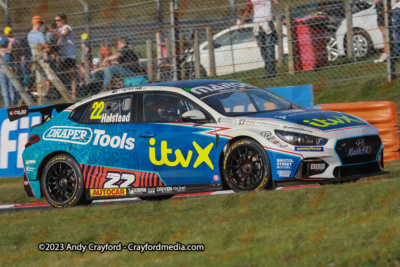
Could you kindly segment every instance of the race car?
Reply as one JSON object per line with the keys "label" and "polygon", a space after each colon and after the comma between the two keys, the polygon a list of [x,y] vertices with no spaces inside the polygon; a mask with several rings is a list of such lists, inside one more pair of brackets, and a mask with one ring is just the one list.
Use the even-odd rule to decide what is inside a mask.
{"label": "race car", "polygon": [[[316,183],[334,183],[385,174],[383,160],[383,145],[376,128],[361,118],[337,112],[303,108],[269,91],[243,82],[222,80],[192,80],[149,84],[145,86],[118,89],[91,96],[75,104],[61,104],[31,109],[24,107],[8,109],[9,119],[15,120],[34,112],[41,112],[43,123],[33,127],[27,144],[22,156],[25,170],[24,187],[28,195],[37,198],[45,197],[52,206],[59,208],[87,204],[96,199],[132,197],[138,197],[145,200],[166,199],[176,194],[232,189],[236,192],[265,189],[285,185]],[[50,119],[53,110],[60,112]]]}

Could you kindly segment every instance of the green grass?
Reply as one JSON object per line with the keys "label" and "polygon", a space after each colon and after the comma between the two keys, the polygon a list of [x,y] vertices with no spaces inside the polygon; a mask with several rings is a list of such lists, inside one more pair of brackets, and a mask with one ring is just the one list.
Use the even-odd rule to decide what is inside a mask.
{"label": "green grass", "polygon": [[[387,169],[392,171],[392,175],[379,179],[364,179],[357,183],[334,185],[298,190],[276,191],[266,191],[255,193],[246,193],[135,204],[83,207],[59,210],[33,211],[0,215],[0,261],[2,265],[57,266],[64,266],[68,264],[81,265],[119,266],[129,263],[140,266],[157,265],[172,266],[207,266],[213,264],[228,266],[317,266],[363,266],[374,265],[383,266],[400,264],[400,239],[398,228],[400,221],[399,199],[400,179],[395,179],[400,173],[400,161],[390,163]],[[205,252],[118,252],[86,252],[82,254],[78,252],[38,252],[37,245],[42,242],[101,243],[107,242],[127,244],[132,241],[137,244],[162,242],[166,244],[178,242],[185,244],[205,244]]]}

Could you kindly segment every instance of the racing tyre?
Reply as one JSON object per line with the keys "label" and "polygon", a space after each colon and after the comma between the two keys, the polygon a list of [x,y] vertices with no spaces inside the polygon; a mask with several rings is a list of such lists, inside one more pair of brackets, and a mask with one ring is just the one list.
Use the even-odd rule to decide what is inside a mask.
{"label": "racing tyre", "polygon": [[156,196],[144,197],[139,197],[141,200],[146,201],[146,200],[153,201],[160,201],[169,199],[173,197],[175,195],[164,195],[160,196]]}
{"label": "racing tyre", "polygon": [[224,180],[232,190],[236,192],[247,191],[253,191],[265,189],[270,183],[270,163],[267,154],[260,144],[253,140],[247,139],[242,139],[233,143],[229,148],[224,158],[223,165],[223,172]]}
{"label": "racing tyre", "polygon": [[86,204],[91,201],[86,201],[84,190],[82,174],[78,164],[74,158],[66,154],[60,154],[51,158],[45,165],[41,179],[41,189],[43,194],[47,200],[53,207],[60,208],[64,208],[78,205],[79,204]]}

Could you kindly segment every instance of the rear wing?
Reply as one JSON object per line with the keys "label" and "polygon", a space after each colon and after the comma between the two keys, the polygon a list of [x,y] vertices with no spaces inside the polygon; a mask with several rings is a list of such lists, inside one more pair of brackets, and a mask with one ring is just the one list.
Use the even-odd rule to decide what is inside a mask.
{"label": "rear wing", "polygon": [[61,103],[63,104],[58,104],[50,105],[42,107],[29,109],[29,107],[28,106],[24,106],[13,108],[11,108],[7,109],[7,111],[8,117],[10,121],[14,121],[26,116],[30,115],[28,114],[39,112],[42,116],[42,123],[43,123],[50,119],[52,114],[53,110],[56,110],[58,114],[59,113],[68,107],[73,105],[73,103]]}

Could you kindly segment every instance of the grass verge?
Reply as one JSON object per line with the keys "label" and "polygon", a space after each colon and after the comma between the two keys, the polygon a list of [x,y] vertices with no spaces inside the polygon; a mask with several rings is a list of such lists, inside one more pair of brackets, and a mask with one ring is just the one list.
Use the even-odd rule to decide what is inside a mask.
{"label": "grass verge", "polygon": [[[0,215],[0,262],[4,265],[19,265],[40,266],[44,265],[61,266],[72,263],[76,265],[121,265],[129,262],[139,266],[160,265],[186,266],[193,264],[204,266],[212,264],[235,266],[249,265],[254,266],[296,265],[301,266],[329,265],[333,266],[400,265],[400,238],[397,227],[400,222],[399,198],[400,180],[395,178],[400,174],[400,161],[389,163],[387,169],[393,173],[382,179],[365,179],[355,183],[326,186],[299,190],[269,191],[173,200],[138,204],[81,207],[59,210],[33,211]],[[205,244],[205,252],[104,252],[40,252],[37,245],[42,242],[101,243],[107,242],[127,244],[131,242],[138,244],[161,242],[167,244],[178,242],[185,244]]]}

